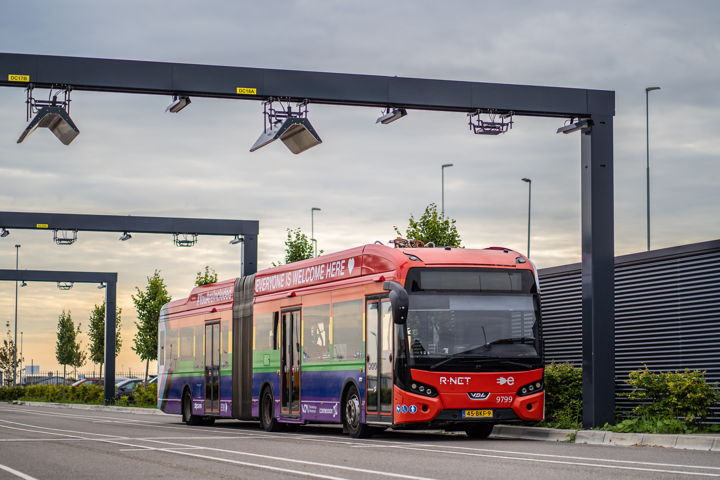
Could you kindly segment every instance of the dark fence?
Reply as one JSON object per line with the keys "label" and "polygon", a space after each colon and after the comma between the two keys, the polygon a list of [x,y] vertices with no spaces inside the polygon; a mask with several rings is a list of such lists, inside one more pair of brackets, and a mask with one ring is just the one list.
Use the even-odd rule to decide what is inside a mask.
{"label": "dark fence", "polygon": [[[616,385],[618,394],[629,390],[625,383],[631,370],[641,369],[646,364],[650,370],[682,370],[686,368],[706,371],[708,381],[720,382],[720,240],[716,240],[616,257],[615,284]],[[580,263],[540,270],[546,361],[568,362],[580,367],[582,362],[581,325],[581,286]],[[634,404],[619,394],[615,400],[620,411],[628,411]],[[720,423],[720,405],[716,405],[709,420],[714,423]]]}
{"label": "dark fence", "polygon": [[[64,377],[61,369],[56,371],[43,371],[33,374],[23,374],[19,376],[19,383],[24,386],[35,385],[70,385],[79,380],[88,379],[99,379],[103,378],[100,371],[87,371],[82,373],[78,372],[76,376],[75,372],[67,371]],[[116,382],[128,378],[144,378],[145,374],[144,370],[140,372],[139,371],[125,370],[123,371],[116,371]],[[149,372],[150,377],[154,376],[155,372]]]}

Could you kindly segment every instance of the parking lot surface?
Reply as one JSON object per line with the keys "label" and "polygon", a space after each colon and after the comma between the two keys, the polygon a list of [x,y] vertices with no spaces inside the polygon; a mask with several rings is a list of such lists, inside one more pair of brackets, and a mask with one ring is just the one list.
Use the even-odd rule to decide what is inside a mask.
{"label": "parking lot surface", "polygon": [[389,431],[368,439],[356,440],[343,435],[337,427],[315,426],[302,427],[293,432],[269,433],[260,430],[255,422],[219,421],[213,426],[192,427],[182,424],[178,416],[149,415],[3,404],[0,408],[0,479],[115,479],[146,478],[189,479],[286,479],[290,478],[341,479],[508,479],[512,478],[549,479],[664,479],[720,477],[720,457],[717,453],[645,447],[617,447],[503,439],[469,440],[463,436]]}

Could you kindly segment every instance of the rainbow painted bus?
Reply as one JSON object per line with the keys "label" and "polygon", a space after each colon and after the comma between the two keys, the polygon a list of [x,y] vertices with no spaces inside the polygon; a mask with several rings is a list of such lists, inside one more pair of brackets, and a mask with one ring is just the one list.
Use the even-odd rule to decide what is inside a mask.
{"label": "rainbow painted bus", "polygon": [[533,265],[525,256],[506,248],[468,249],[448,248],[397,248],[372,244],[268,269],[243,277],[194,288],[189,297],[166,304],[160,314],[158,340],[158,407],[168,414],[180,414],[185,424],[209,424],[219,417],[258,421],[266,431],[278,431],[292,424],[339,423],[352,437],[363,437],[386,428],[436,428],[466,432],[471,437],[486,438],[495,423],[544,419],[543,358],[538,278]]}

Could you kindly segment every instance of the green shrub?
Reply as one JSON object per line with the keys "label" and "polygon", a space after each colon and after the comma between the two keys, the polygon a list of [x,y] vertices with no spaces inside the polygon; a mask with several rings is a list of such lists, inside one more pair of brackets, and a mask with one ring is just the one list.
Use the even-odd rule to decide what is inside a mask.
{"label": "green shrub", "polygon": [[157,385],[155,382],[154,384],[144,385],[139,385],[134,393],[134,398],[136,406],[144,407],[148,407],[155,408],[157,405]]}
{"label": "green shrub", "polygon": [[7,387],[0,387],[0,401],[5,401],[10,402],[18,399],[22,397],[23,393],[23,388],[18,386],[11,386]]}
{"label": "green shrub", "polygon": [[546,410],[545,424],[557,428],[569,428],[576,429],[581,428],[582,414],[582,370],[569,364],[552,363],[545,367],[544,383],[545,387],[545,405]]}
{"label": "green shrub", "polygon": [[717,385],[708,384],[705,378],[705,371],[685,369],[684,371],[662,372],[650,372],[646,365],[643,369],[630,372],[627,382],[634,390],[623,395],[632,400],[643,402],[632,410],[641,418],[652,418],[656,420],[674,420],[681,419],[693,426],[708,416],[709,410],[718,400],[720,396],[716,390]]}

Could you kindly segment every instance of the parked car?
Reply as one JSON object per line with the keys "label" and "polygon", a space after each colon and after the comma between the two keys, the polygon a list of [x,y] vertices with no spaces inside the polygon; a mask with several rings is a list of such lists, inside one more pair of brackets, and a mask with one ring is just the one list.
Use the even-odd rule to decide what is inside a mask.
{"label": "parked car", "polygon": [[116,383],[116,397],[121,397],[125,396],[129,397],[129,401],[134,401],[132,396],[136,388],[143,383],[142,379],[131,378],[120,381]]}
{"label": "parked car", "polygon": [[72,386],[89,385],[94,385],[103,386],[104,384],[104,380],[105,379],[92,377],[93,378],[86,378],[79,380],[72,384]]}

